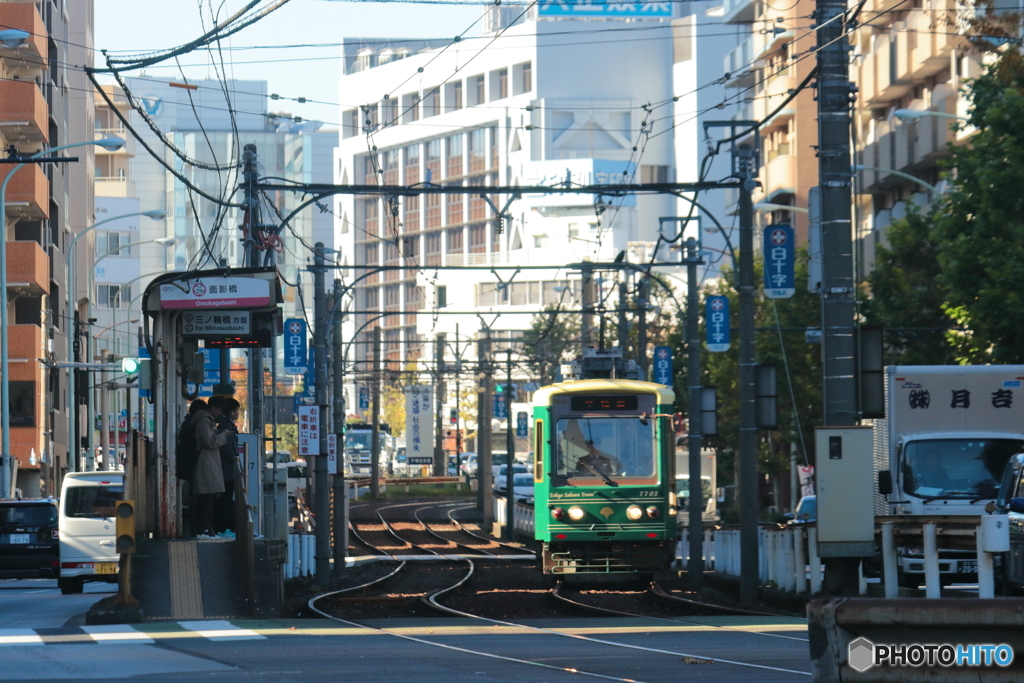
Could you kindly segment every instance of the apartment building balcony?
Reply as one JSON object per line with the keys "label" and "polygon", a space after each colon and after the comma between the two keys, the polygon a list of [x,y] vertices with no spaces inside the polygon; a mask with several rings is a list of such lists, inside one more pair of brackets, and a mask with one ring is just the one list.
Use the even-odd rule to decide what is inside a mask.
{"label": "apartment building balcony", "polygon": [[757,14],[758,2],[754,0],[724,0],[723,5],[723,17],[722,21],[727,24],[731,23],[740,24],[753,22],[756,18]]}
{"label": "apartment building balcony", "polygon": [[723,71],[731,75],[726,84],[727,87],[740,87],[745,88],[753,85],[756,78],[756,71],[752,68],[754,44],[754,36],[748,36],[727,54],[723,61]]}
{"label": "apartment building balcony", "polygon": [[31,324],[9,324],[6,329],[9,336],[8,344],[10,363],[11,381],[36,381],[39,373],[39,365],[37,359],[45,357],[46,339],[42,326]]}
{"label": "apartment building balcony", "polygon": [[111,197],[135,197],[135,182],[129,180],[125,177],[96,177],[94,180],[94,190],[96,196]]}
{"label": "apartment building balcony", "polygon": [[0,128],[10,143],[25,142],[36,143],[46,141],[48,133],[48,121],[47,104],[41,89],[33,80],[0,80]]}
{"label": "apartment building balcony", "polygon": [[45,66],[45,59],[48,52],[47,44],[48,32],[34,2],[0,2],[0,25],[25,31],[30,34],[25,44],[19,48],[13,49],[0,46],[0,55],[5,61],[11,76],[30,75],[42,71]]}
{"label": "apartment building balcony", "polygon": [[7,273],[7,287],[16,293],[29,296],[49,295],[49,260],[45,252],[36,241],[8,241],[6,247]]}
{"label": "apartment building balcony", "polygon": [[786,195],[794,194],[797,185],[796,164],[797,156],[789,154],[779,154],[768,160],[763,167],[763,186],[764,200],[770,202],[777,200]]}
{"label": "apartment building balcony", "polygon": [[20,169],[9,181],[6,196],[6,215],[27,219],[39,219],[48,218],[49,212],[49,187],[47,178],[40,164],[29,164]]}

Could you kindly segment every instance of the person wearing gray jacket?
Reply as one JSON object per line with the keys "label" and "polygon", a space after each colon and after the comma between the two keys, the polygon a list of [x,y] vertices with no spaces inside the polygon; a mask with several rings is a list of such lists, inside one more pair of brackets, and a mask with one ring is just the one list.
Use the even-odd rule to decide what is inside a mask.
{"label": "person wearing gray jacket", "polygon": [[193,474],[193,487],[197,501],[197,536],[214,536],[213,519],[213,507],[215,498],[225,491],[220,455],[220,447],[226,443],[229,436],[227,432],[217,432],[216,420],[223,412],[218,406],[211,404],[207,410],[199,410],[193,418],[199,458]]}

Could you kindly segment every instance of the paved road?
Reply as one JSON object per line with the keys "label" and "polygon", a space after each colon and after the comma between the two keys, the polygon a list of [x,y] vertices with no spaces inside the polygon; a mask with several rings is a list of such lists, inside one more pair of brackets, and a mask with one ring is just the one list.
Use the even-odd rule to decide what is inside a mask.
{"label": "paved road", "polygon": [[59,592],[56,579],[22,579],[20,580],[0,580],[0,628],[50,628],[63,626],[74,617],[84,614],[93,604],[111,592],[116,591],[116,584],[100,583],[86,583],[82,594],[64,596]]}
{"label": "paved road", "polygon": [[[146,681],[184,682],[207,678],[250,683],[254,676],[306,683],[341,680],[452,683],[456,681],[573,681],[602,680],[564,669],[600,674],[603,679],[673,683],[687,681],[772,683],[809,680],[806,630],[798,620],[724,617],[695,620],[701,622],[675,625],[640,619],[586,619],[537,621],[532,624],[572,635],[581,635],[634,647],[617,647],[574,638],[489,625],[483,622],[448,618],[372,621],[388,633],[321,620],[158,622],[130,626],[14,629],[4,622],[0,630],[0,679],[63,681],[136,677]],[[734,662],[708,660],[711,656]]]}

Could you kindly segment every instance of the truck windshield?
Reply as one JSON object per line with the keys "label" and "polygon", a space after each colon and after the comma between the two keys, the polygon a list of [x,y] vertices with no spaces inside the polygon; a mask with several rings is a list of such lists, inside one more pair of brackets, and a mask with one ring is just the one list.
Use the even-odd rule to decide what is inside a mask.
{"label": "truck windshield", "polygon": [[575,418],[561,418],[555,423],[556,473],[559,478],[568,478],[571,485],[604,485],[609,480],[618,484],[651,484],[657,482],[656,449],[653,420],[644,424],[636,415],[619,417]]}
{"label": "truck windshield", "polygon": [[368,432],[356,432],[346,434],[345,439],[345,450],[371,450],[372,437],[372,433]]}
{"label": "truck windshield", "polygon": [[938,498],[986,499],[997,497],[1000,478],[1010,457],[1017,453],[1024,452],[1024,439],[935,439],[909,442],[905,448],[903,463],[904,492],[927,499]]}

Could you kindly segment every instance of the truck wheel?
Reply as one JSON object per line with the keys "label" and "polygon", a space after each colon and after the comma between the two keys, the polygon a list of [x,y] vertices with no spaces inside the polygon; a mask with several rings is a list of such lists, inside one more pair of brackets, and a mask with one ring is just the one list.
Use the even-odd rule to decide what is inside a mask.
{"label": "truck wheel", "polygon": [[82,593],[84,589],[84,581],[79,578],[62,578],[58,580],[58,585],[63,595],[66,595]]}
{"label": "truck wheel", "polygon": [[914,576],[901,573],[898,576],[898,586],[907,588],[916,589],[920,588],[921,584],[920,580]]}

